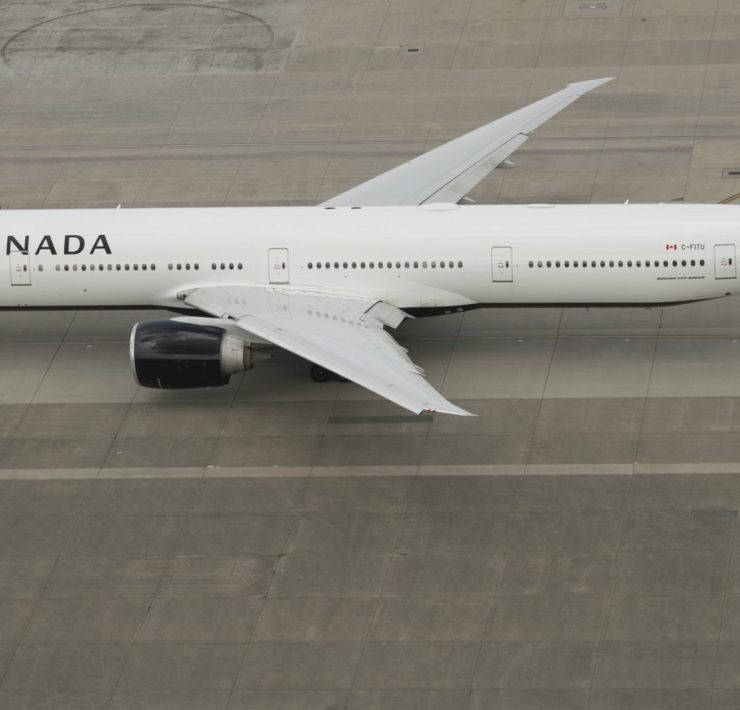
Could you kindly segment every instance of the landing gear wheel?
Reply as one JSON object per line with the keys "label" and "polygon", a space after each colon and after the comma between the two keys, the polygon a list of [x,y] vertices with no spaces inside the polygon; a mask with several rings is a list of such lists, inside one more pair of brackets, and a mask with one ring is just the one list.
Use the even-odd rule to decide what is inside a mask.
{"label": "landing gear wheel", "polygon": [[334,378],[334,373],[323,367],[319,365],[313,364],[310,368],[310,375],[313,380],[320,383],[324,383],[329,381]]}

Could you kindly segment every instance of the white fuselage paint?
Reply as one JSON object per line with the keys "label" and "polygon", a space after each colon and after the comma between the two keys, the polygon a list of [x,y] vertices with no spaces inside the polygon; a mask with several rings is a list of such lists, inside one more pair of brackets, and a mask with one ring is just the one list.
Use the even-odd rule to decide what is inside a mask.
{"label": "white fuselage paint", "polygon": [[[481,304],[638,304],[678,302],[722,297],[738,292],[734,254],[740,241],[740,209],[733,205],[658,205],[454,206],[339,208],[299,207],[0,211],[0,308],[147,307],[183,308],[179,295],[203,285],[271,282],[284,280],[292,287],[381,298],[401,308],[451,308]],[[63,254],[65,235],[80,235],[86,243],[79,254]],[[9,235],[23,246],[28,236],[29,254],[5,254]],[[101,234],[111,253],[100,247],[89,253]],[[499,248],[511,248],[511,264],[505,265],[507,253]],[[71,239],[70,250],[75,250],[79,240]]]}

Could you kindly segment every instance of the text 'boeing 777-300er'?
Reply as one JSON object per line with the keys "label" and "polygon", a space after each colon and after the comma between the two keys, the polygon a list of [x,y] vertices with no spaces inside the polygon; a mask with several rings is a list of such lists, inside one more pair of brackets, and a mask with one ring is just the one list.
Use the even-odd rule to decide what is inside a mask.
{"label": "text 'boeing 777-300er'", "polygon": [[276,345],[311,361],[316,380],[328,372],[353,381],[415,413],[427,410],[468,415],[437,392],[387,331],[411,315],[440,314],[498,304],[664,304],[720,298],[737,292],[736,256],[740,209],[725,205],[470,205],[464,198],[471,189],[528,139],[531,131],[609,78],[579,82],[424,154],[314,207],[21,210],[0,211],[6,277],[0,280],[0,309],[161,307],[182,315],[173,319],[139,322],[130,337],[131,366],[140,385],[165,389],[225,385],[232,374],[251,368],[257,346]]}

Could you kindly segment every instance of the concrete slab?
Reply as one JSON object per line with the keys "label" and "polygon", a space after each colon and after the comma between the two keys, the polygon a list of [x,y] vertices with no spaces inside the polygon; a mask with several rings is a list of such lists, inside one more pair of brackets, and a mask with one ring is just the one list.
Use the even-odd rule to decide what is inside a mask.
{"label": "concrete slab", "polygon": [[[644,688],[663,689],[706,687],[709,683],[714,664],[715,644],[697,642],[686,644],[666,641],[658,643],[654,642],[610,642],[602,644],[602,648],[596,682],[598,687]],[[660,654],[655,653],[659,646]]]}
{"label": "concrete slab", "polygon": [[137,641],[143,643],[223,643],[234,644],[245,643],[250,640],[262,607],[262,601],[257,599],[214,599],[171,598],[154,600],[137,635]]}
{"label": "concrete slab", "polygon": [[476,688],[508,688],[517,689],[540,688],[587,687],[595,660],[595,645],[591,643],[521,642],[517,643],[489,643],[482,645],[473,683]]}
{"label": "concrete slab", "polygon": [[363,598],[308,598],[281,598],[268,599],[262,608],[257,626],[251,639],[257,642],[294,642],[298,641],[317,642],[363,641],[367,636],[375,614],[376,600],[371,597]]}
{"label": "concrete slab", "polygon": [[314,690],[324,687],[330,682],[337,689],[350,688],[362,650],[362,644],[355,642],[305,642],[301,643],[273,642],[271,643],[252,643],[247,648],[242,669],[236,682],[238,688],[304,690]]}
{"label": "concrete slab", "polygon": [[239,644],[213,644],[201,645],[200,644],[140,644],[132,647],[118,685],[119,689],[132,690],[228,690],[233,687],[244,653],[244,646]]}

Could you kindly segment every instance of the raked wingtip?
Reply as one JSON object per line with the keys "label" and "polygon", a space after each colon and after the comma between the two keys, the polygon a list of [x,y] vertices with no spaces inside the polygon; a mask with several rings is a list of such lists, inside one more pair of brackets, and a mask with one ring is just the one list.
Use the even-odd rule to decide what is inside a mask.
{"label": "raked wingtip", "polygon": [[571,83],[567,85],[568,88],[577,90],[575,91],[580,94],[586,93],[613,80],[616,77],[604,77],[602,78]]}
{"label": "raked wingtip", "polygon": [[435,412],[445,414],[460,416],[473,417],[477,415],[467,411],[453,404],[448,402],[446,406],[427,410],[426,411],[433,413]]}

